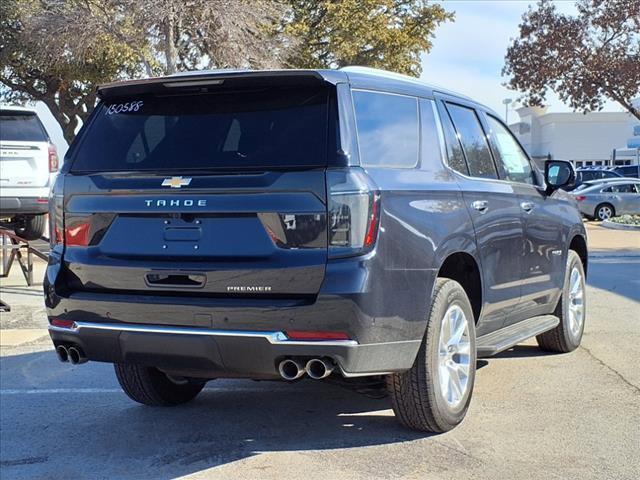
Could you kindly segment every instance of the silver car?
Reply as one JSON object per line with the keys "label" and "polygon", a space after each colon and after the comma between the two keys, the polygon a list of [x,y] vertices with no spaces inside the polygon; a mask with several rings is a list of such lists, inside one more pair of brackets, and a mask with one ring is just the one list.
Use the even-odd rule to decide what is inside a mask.
{"label": "silver car", "polygon": [[577,201],[579,209],[583,215],[589,218],[600,220],[605,220],[617,215],[630,214],[640,214],[640,179],[622,178],[596,182],[570,192]]}

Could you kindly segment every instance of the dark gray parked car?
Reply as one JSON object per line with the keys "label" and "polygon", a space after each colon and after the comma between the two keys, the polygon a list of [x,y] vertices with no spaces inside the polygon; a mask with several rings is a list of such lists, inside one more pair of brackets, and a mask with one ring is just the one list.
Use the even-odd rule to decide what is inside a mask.
{"label": "dark gray parked car", "polygon": [[493,355],[535,335],[543,349],[567,353],[579,345],[584,327],[587,251],[584,228],[573,198],[559,189],[576,180],[570,163],[549,161],[544,177],[536,171],[513,135],[495,113],[467,98],[400,75],[351,67],[341,70],[207,72],[106,85],[99,89],[100,102],[69,151],[52,193],[52,251],[44,286],[51,336],[61,360],[79,364],[87,360],[112,362],[123,390],[133,399],[147,405],[176,405],[192,400],[209,380],[227,377],[261,379],[339,379],[342,384],[384,379],[399,421],[412,429],[443,432],[462,422],[471,400],[477,356]]}

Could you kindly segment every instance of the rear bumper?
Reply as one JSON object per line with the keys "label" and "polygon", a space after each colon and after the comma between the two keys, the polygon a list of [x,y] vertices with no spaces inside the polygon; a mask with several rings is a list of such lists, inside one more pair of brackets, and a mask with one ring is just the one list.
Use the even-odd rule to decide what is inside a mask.
{"label": "rear bumper", "polygon": [[[77,322],[79,328],[72,330],[51,327],[50,333],[55,344],[67,342],[80,344],[89,360],[112,362],[133,362],[170,369],[181,368],[194,372],[193,376],[224,377],[279,378],[277,364],[284,356],[331,357],[345,376],[359,376],[401,371],[411,368],[423,338],[436,270],[373,270],[365,257],[328,262],[321,291],[313,299],[221,298],[165,295],[128,294],[111,292],[70,292],[66,290],[65,275],[69,274],[58,251],[54,248],[49,257],[49,265],[43,282],[48,318]],[[290,330],[344,332],[351,341],[344,343],[317,341],[295,342],[285,339],[283,333]]]}
{"label": "rear bumper", "polygon": [[[11,216],[21,214],[43,214],[48,212],[48,201],[47,197],[12,197],[0,196],[0,217],[5,216]],[[45,202],[41,203],[44,198]]]}
{"label": "rear bumper", "polygon": [[49,326],[49,332],[55,345],[72,343],[81,347],[90,360],[118,363],[134,363],[153,366],[188,376],[212,378],[225,377],[266,379],[279,378],[278,363],[286,357],[328,357],[334,360],[343,376],[348,377],[382,374],[404,370],[411,366],[420,341],[408,341],[362,345],[353,340],[313,341],[296,341],[288,339],[284,332],[274,331],[242,331],[207,329],[206,328],[76,322],[71,329]]}

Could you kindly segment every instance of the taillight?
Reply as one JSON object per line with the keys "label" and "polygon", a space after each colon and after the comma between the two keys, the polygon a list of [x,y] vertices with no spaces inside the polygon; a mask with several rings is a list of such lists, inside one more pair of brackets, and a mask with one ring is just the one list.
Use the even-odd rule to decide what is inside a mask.
{"label": "taillight", "polygon": [[328,203],[329,256],[333,258],[358,255],[368,252],[373,248],[377,237],[380,212],[380,196],[371,179],[360,169],[327,170],[327,182],[329,198]]}
{"label": "taillight", "polygon": [[587,197],[583,195],[579,195],[575,196],[575,198],[577,201],[582,201],[586,200]]}
{"label": "taillight", "polygon": [[89,236],[91,224],[88,222],[80,222],[66,227],[64,230],[64,241],[66,246],[87,246],[90,240]]}
{"label": "taillight", "polygon": [[63,176],[58,175],[54,183],[51,187],[49,195],[49,230],[50,246],[52,250],[57,245],[62,245],[64,241],[63,231]]}
{"label": "taillight", "polygon": [[51,173],[56,172],[58,169],[58,157],[56,148],[53,144],[49,144],[48,149],[49,171]]}

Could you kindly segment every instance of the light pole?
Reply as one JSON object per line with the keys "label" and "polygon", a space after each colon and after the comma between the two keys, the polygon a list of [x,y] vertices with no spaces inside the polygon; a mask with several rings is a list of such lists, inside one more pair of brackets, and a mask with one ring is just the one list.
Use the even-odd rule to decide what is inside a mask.
{"label": "light pole", "polygon": [[512,103],[512,99],[510,98],[504,98],[502,102],[505,106],[505,122],[508,126],[508,109],[510,104]]}

